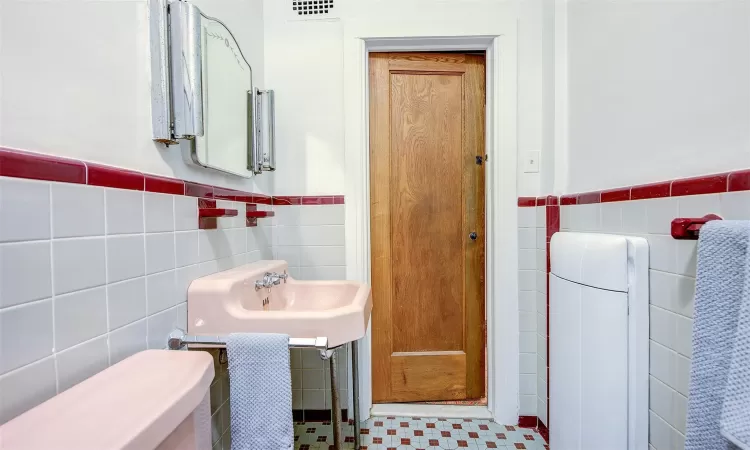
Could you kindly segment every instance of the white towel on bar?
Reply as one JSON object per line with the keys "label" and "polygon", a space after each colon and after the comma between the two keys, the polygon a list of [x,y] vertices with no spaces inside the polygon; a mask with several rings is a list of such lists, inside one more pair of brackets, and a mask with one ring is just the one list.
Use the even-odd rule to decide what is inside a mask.
{"label": "white towel on bar", "polygon": [[750,269],[750,251],[744,264],[746,273],[742,297],[738,301],[738,319],[734,335],[734,344],[730,356],[730,367],[726,387],[724,391],[721,421],[721,432],[723,436],[743,450],[750,450]]}
{"label": "white towel on bar", "polygon": [[699,237],[692,347],[692,356],[685,450],[723,450],[736,449],[735,445],[722,436],[720,425],[724,395],[727,384],[740,305],[747,293],[746,288],[748,280],[750,249],[750,221],[711,221],[701,228]]}
{"label": "white towel on bar", "polygon": [[289,340],[289,335],[273,334],[231,334],[227,340],[227,349],[230,389],[231,450],[291,450],[294,446]]}

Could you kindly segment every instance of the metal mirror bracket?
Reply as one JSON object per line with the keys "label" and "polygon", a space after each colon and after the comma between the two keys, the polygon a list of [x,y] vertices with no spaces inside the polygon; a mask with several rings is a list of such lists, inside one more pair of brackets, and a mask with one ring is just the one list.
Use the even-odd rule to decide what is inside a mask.
{"label": "metal mirror bracket", "polygon": [[169,46],[167,0],[151,0],[149,4],[150,12],[150,35],[151,67],[152,81],[151,85],[152,117],[152,126],[153,140],[168,145],[177,143],[172,134],[171,101],[170,85]]}
{"label": "metal mirror bracket", "polygon": [[252,157],[249,161],[249,170],[256,174],[262,173],[262,158],[263,154],[262,147],[262,105],[261,90],[254,88],[252,99],[253,108],[252,109],[252,118],[251,123],[253,138],[250,142],[253,145],[249,152]]}
{"label": "metal mirror bracket", "polygon": [[[256,136],[257,138],[254,165],[257,174],[263,171],[274,171],[276,167],[276,159],[275,155],[276,151],[275,136],[275,94],[273,90],[264,90],[256,89],[256,125],[257,129]],[[268,143],[269,150],[265,151],[262,138],[263,122],[263,96],[267,97],[267,101],[268,109],[267,113]]]}
{"label": "metal mirror bracket", "polygon": [[262,169],[269,171],[274,171],[276,167],[276,162],[275,123],[275,95],[274,90],[263,91],[268,98],[268,140],[269,148],[267,154],[264,154],[263,166]]}
{"label": "metal mirror bracket", "polygon": [[257,153],[259,137],[257,132],[256,121],[256,96],[253,90],[247,92],[247,114],[248,118],[247,157],[247,170],[248,170],[255,174],[260,173],[257,162],[258,160]]}
{"label": "metal mirror bracket", "polygon": [[203,101],[202,95],[201,19],[200,11],[192,4],[182,1],[175,1],[169,5],[171,52],[170,50],[172,71],[171,82],[174,127],[173,134],[177,139],[192,139],[197,136],[203,136],[204,132]]}

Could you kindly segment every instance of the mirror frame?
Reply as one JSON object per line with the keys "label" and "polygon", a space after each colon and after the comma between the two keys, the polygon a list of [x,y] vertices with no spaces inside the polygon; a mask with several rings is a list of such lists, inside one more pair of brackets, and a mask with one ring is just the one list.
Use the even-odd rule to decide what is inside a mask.
{"label": "mirror frame", "polygon": [[[152,86],[152,140],[168,145],[179,144],[183,150],[183,159],[188,163],[248,179],[269,169],[267,164],[263,164],[265,158],[261,151],[262,129],[259,123],[261,109],[260,102],[261,93],[269,92],[252,87],[252,67],[244,56],[237,40],[226,24],[219,19],[203,14],[197,6],[182,0],[150,0],[151,60]],[[236,172],[202,162],[197,153],[196,138],[205,135],[203,106],[201,22],[202,17],[216,22],[225,28],[236,44],[241,57],[250,69],[251,90],[247,92],[248,139],[247,144],[247,167],[251,174]],[[272,106],[269,111],[271,124],[274,111]],[[273,142],[273,126],[269,138]],[[275,153],[273,144],[270,154]]]}

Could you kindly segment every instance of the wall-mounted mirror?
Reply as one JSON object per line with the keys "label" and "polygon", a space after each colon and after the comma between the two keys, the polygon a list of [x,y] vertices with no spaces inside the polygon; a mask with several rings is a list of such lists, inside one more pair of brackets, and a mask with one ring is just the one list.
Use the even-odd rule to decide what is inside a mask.
{"label": "wall-mounted mirror", "polygon": [[197,136],[188,150],[191,160],[197,164],[244,176],[251,176],[253,172],[248,169],[248,162],[253,155],[252,104],[252,68],[244,57],[240,48],[229,29],[219,20],[201,14],[201,54],[202,91],[204,130],[203,136]]}
{"label": "wall-mounted mirror", "polygon": [[249,177],[264,170],[273,170],[274,151],[273,128],[273,91],[259,91],[253,84],[252,69],[233,34],[220,19],[205,15],[194,5],[185,1],[151,0],[152,58],[152,72],[154,90],[152,94],[154,139],[167,144],[180,143],[186,162],[240,176]]}

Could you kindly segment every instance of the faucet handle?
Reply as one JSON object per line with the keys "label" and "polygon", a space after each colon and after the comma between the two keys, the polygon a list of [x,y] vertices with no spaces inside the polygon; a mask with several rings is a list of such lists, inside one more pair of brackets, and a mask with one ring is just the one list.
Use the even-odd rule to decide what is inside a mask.
{"label": "faucet handle", "polygon": [[289,275],[285,273],[281,274],[275,272],[271,274],[271,278],[273,285],[279,285],[281,282],[281,280],[285,280],[283,281],[286,282],[288,276]]}

